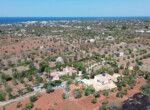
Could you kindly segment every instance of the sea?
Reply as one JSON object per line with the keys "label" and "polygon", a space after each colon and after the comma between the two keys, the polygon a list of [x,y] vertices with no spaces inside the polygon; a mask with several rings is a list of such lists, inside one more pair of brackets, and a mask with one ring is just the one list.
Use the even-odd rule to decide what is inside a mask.
{"label": "sea", "polygon": [[146,17],[0,17],[0,24],[6,24],[19,23],[23,22],[36,21],[51,21],[66,20],[84,20],[99,19],[150,19],[150,16]]}

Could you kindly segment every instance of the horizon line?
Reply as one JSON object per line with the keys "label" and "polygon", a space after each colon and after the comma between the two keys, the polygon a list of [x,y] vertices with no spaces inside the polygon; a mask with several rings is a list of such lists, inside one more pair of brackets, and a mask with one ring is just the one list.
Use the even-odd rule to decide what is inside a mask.
{"label": "horizon line", "polygon": [[[80,18],[78,17],[83,18],[89,17],[88,18],[90,17],[93,18],[106,17],[150,17],[150,16],[34,16],[37,17],[57,17],[64,18],[68,17],[73,18],[71,17]],[[1,17],[19,17],[17,18],[26,17],[35,17],[33,16],[0,16]]]}

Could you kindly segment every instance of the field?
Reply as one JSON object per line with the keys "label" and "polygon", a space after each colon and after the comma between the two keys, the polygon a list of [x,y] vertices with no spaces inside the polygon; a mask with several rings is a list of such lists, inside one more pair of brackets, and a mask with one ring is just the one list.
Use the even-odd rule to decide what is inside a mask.
{"label": "field", "polygon": [[[116,100],[120,102],[123,102],[136,93],[141,92],[148,95],[149,94],[150,76],[150,36],[149,32],[150,28],[150,20],[140,19],[99,19],[95,20],[74,20],[37,22],[33,23],[32,22],[24,23],[4,24],[0,24],[0,102],[4,103],[21,97],[37,90],[34,89],[40,87],[39,91],[44,89],[48,93],[44,93],[35,101],[30,109],[36,110],[45,110],[49,109],[60,110],[67,109],[75,110],[79,109],[84,110],[97,110],[101,107],[110,108],[109,102],[112,100]],[[97,75],[104,75],[107,74],[112,75],[117,74],[120,76],[112,83],[116,86],[110,90],[105,90],[106,88],[98,92],[92,85],[88,86],[82,82],[83,79],[90,80],[94,80]],[[25,98],[27,99],[19,100],[21,103],[21,107],[16,108],[18,101],[12,104],[6,106],[6,110],[20,110],[30,102],[30,97]],[[56,89],[57,86],[63,85],[64,83],[66,88]],[[71,73],[67,68],[72,68],[77,72]],[[104,82],[109,82],[113,79],[109,79],[108,81],[99,81],[99,84],[104,84]],[[68,72],[66,74],[59,76],[60,72]],[[66,93],[66,99],[61,97],[63,93]],[[101,97],[95,97],[94,94],[99,94]],[[68,98],[72,96],[71,101]],[[59,80],[54,80],[55,78]]]}

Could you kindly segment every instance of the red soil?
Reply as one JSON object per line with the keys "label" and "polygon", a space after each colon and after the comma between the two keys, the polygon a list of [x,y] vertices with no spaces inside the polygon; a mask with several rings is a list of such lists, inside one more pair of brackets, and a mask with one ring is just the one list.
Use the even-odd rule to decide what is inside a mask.
{"label": "red soil", "polygon": [[[137,79],[136,81],[141,83],[137,83],[134,89],[128,90],[128,94],[123,96],[123,98],[120,98],[116,97],[117,92],[112,92],[108,97],[104,96],[102,92],[100,93],[101,97],[99,98],[97,98],[97,102],[96,104],[92,104],[91,101],[94,97],[93,95],[87,96],[83,96],[80,98],[79,99],[75,99],[73,98],[73,101],[69,101],[68,99],[63,100],[62,97],[63,90],[57,90],[54,92],[50,94],[45,93],[40,97],[39,98],[34,104],[34,108],[31,110],[35,110],[35,108],[42,108],[42,110],[46,110],[50,109],[59,110],[67,109],[74,110],[87,110],[98,109],[98,108],[102,103],[102,101],[107,100],[109,100],[108,101],[113,99],[123,101],[135,94],[139,92],[140,90],[141,85],[142,85],[147,81],[144,79]],[[15,104],[8,105],[6,108],[6,110],[21,110],[21,108],[16,108],[17,103],[13,103]],[[27,100],[22,100],[21,103],[24,106],[28,101],[29,103],[29,99],[25,99]],[[73,97],[73,92],[72,91],[72,95]]]}

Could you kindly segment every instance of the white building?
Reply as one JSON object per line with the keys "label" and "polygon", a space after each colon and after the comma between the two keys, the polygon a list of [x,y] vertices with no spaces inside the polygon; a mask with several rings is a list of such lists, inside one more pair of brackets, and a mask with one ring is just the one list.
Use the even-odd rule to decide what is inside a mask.
{"label": "white building", "polygon": [[90,39],[88,40],[85,41],[87,42],[93,43],[97,40],[94,39]]}
{"label": "white building", "polygon": [[144,33],[146,31],[142,30],[137,30],[134,32],[140,33]]}
{"label": "white building", "polygon": [[112,41],[116,39],[112,36],[108,36],[106,39],[107,40],[109,40]]}
{"label": "white building", "polygon": [[114,55],[118,57],[124,56],[124,53],[122,52],[114,52]]}
{"label": "white building", "polygon": [[56,60],[56,62],[60,62],[63,63],[64,62],[62,57],[58,57]]}
{"label": "white building", "polygon": [[93,85],[91,81],[87,79],[82,79],[81,82],[83,84],[87,84],[85,85],[92,86]]}
{"label": "white building", "polygon": [[100,84],[101,85],[107,84],[113,82],[117,82],[117,79],[112,76],[108,74],[104,73],[105,74],[96,75],[94,78],[94,80],[95,82]]}

